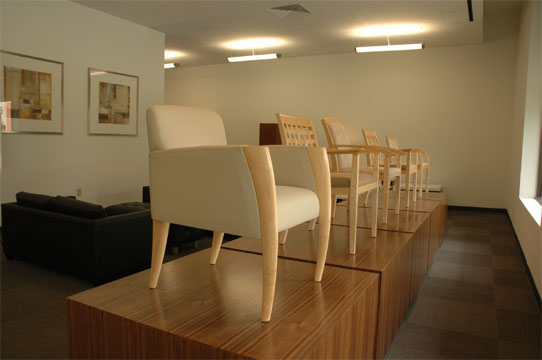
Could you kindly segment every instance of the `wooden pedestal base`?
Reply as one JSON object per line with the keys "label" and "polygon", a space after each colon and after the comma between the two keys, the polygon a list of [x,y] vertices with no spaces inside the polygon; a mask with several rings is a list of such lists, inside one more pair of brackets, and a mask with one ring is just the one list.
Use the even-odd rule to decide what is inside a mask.
{"label": "wooden pedestal base", "polygon": [[[448,201],[448,197],[447,193],[443,192],[431,192],[425,193],[425,191],[422,195],[422,200],[427,200],[440,201],[442,208],[441,207],[442,224],[441,229],[443,237],[445,233],[447,228],[447,221]],[[406,197],[406,191],[401,191],[401,196],[402,198]]]}
{"label": "wooden pedestal base", "polygon": [[378,275],[368,272],[347,270],[336,267],[326,267],[322,283],[313,282],[315,265],[304,262],[279,259],[275,299],[271,323],[260,322],[262,278],[261,256],[223,249],[220,254],[216,265],[209,265],[209,250],[203,251],[164,264],[157,289],[148,289],[149,271],[144,271],[67,298],[71,358],[243,358],[266,359],[307,358],[315,359],[334,358],[373,358],[375,354],[375,334],[377,326],[379,291]]}
{"label": "wooden pedestal base", "polygon": [[[426,272],[427,258],[427,244],[425,235],[390,231],[378,231],[376,239],[371,237],[369,229],[358,228],[356,255],[350,255],[348,251],[348,226],[332,226],[326,263],[326,271],[332,267],[338,267],[350,269],[357,271],[370,271],[379,275],[380,285],[380,297],[379,320],[376,348],[376,358],[384,357],[393,339]],[[318,237],[318,225],[314,231],[308,231],[306,223],[289,230],[286,244],[279,246],[279,257],[315,263]],[[234,250],[261,254],[261,241],[250,238],[240,238],[222,245],[223,247]]]}
{"label": "wooden pedestal base", "polygon": [[[446,228],[446,221],[443,222],[442,217],[442,212],[445,210],[441,200],[437,200],[417,199],[417,202],[411,202],[408,210],[404,201],[400,203],[400,212],[417,212],[429,214],[430,233],[428,251],[428,265],[431,264],[436,253],[442,242]],[[338,207],[346,207],[346,200],[337,204]],[[370,205],[365,205],[361,201],[359,207],[366,208],[370,208]],[[394,197],[390,197],[390,203],[393,204],[395,203]],[[382,209],[382,201],[379,199],[379,208]],[[402,215],[403,219],[407,215]],[[401,215],[397,218],[401,219]]]}

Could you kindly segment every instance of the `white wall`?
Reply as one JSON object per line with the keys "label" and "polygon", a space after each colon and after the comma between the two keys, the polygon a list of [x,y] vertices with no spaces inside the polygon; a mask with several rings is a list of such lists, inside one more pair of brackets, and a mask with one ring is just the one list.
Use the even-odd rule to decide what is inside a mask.
{"label": "white wall", "polygon": [[[148,184],[148,151],[145,121],[145,112],[150,105],[163,103],[164,74],[163,69],[164,34],[68,1],[1,1],[1,21],[1,49],[18,53],[64,62],[64,135],[22,134],[3,134],[1,143],[3,162],[1,198],[3,202],[14,201],[16,192],[23,191],[51,194],[75,195],[77,188],[82,188],[81,199],[106,205],[126,201],[141,201],[141,186]],[[88,67],[102,69],[139,76],[138,137],[132,137],[87,135],[88,81]]]}
{"label": "white wall", "polygon": [[511,169],[510,198],[507,206],[512,222],[539,293],[542,297],[542,233],[540,225],[527,209],[520,197],[525,198],[535,198],[537,181],[537,171],[539,162],[538,153],[540,145],[540,139],[542,108],[541,36],[541,27],[542,9],[539,1],[534,1],[524,7],[521,16],[518,48],[517,73],[511,149]]}
{"label": "white wall", "polygon": [[385,135],[398,135],[401,147],[421,147],[431,154],[431,183],[443,184],[451,205],[505,208],[508,179],[503,173],[503,163],[509,164],[509,152],[517,38],[517,15],[503,12],[483,17],[490,34],[483,45],[439,48],[428,48],[422,51],[364,54],[349,54],[295,58],[285,58],[275,61],[227,64],[166,70],[165,103],[211,108],[221,114],[224,120],[229,143],[258,144],[259,122],[275,122],[275,112],[311,118],[316,125],[319,142],[325,145],[325,137],[319,120],[327,116],[336,117],[344,122],[350,130],[353,143],[362,143],[361,128],[377,130],[381,142],[385,144]]}

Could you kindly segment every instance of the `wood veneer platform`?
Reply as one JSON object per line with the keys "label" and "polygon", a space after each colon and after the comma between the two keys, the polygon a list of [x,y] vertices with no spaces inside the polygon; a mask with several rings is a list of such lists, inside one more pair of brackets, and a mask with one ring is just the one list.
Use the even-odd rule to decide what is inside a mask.
{"label": "wood veneer platform", "polygon": [[[411,297],[414,297],[421,283],[430,264],[429,259],[429,246],[431,234],[430,214],[426,213],[406,211],[402,211],[397,215],[392,212],[395,210],[389,210],[387,223],[382,223],[382,209],[380,209],[378,216],[377,229],[381,230],[410,233],[413,234],[414,249],[413,276]],[[357,228],[371,229],[371,223],[372,209],[360,207],[358,210]],[[349,226],[347,206],[337,206],[335,216],[332,220],[333,225]]]}
{"label": "wood veneer platform", "polygon": [[[402,201],[400,204],[400,212],[406,211],[428,213],[430,218],[429,220],[430,224],[430,234],[428,250],[428,264],[431,264],[436,253],[442,241],[446,228],[446,221],[442,221],[443,206],[441,200],[416,199],[418,200],[415,202],[410,202],[409,208],[406,208],[406,202]],[[370,201],[366,206],[361,201],[358,207],[366,208],[370,208]],[[393,207],[395,203],[395,197],[390,196],[389,202]],[[347,203],[346,201],[342,201],[336,206],[346,207]],[[382,209],[382,200],[379,198],[379,208]]]}
{"label": "wood veneer platform", "polygon": [[[348,227],[342,226],[332,226],[324,276],[325,283],[329,268],[336,267],[346,268],[359,271],[370,271],[378,274],[380,282],[380,297],[379,320],[376,349],[376,358],[384,357],[396,334],[426,272],[426,250],[424,246],[423,238],[413,233],[390,231],[378,231],[376,239],[371,237],[369,229],[358,228],[357,235],[357,249],[355,255],[349,255],[348,250]],[[289,230],[286,245],[279,245],[279,257],[315,263],[318,237],[318,227],[313,231],[309,231],[306,223]],[[224,244],[222,248],[261,254],[261,240],[243,237]]]}
{"label": "wood veneer platform", "polygon": [[[421,200],[435,200],[441,202],[442,222],[442,228],[441,226],[442,236],[443,237],[445,233],[447,228],[448,206],[448,197],[447,193],[443,192],[423,192]],[[402,190],[401,193],[401,197],[404,198],[406,197],[406,191]],[[418,198],[416,202],[420,201]],[[412,204],[412,199],[411,202]]]}
{"label": "wood veneer platform", "polygon": [[262,256],[223,249],[216,265],[209,265],[209,249],[164,264],[157,290],[148,289],[148,270],[72,296],[67,299],[71,358],[243,358],[266,359],[307,358],[373,358],[375,353],[375,337],[379,296],[378,274],[326,266],[323,282],[313,283],[315,265],[304,262],[279,259],[276,293],[272,319],[269,323],[260,323]]}

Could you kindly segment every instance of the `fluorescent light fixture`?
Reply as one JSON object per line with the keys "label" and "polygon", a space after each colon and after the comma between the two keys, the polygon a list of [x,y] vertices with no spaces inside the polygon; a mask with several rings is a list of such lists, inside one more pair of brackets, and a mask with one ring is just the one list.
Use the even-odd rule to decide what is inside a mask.
{"label": "fluorescent light fixture", "polygon": [[404,44],[392,45],[374,46],[370,46],[356,47],[356,53],[373,52],[396,51],[409,50],[416,50],[423,49],[424,46],[423,43],[417,43],[415,44]]}
{"label": "fluorescent light fixture", "polygon": [[178,67],[180,65],[177,63],[165,63],[164,65],[164,69],[169,69]]}
{"label": "fluorescent light fixture", "polygon": [[228,42],[224,44],[226,48],[237,50],[258,49],[262,48],[266,48],[280,45],[283,43],[280,39],[274,38],[252,38],[250,39],[246,39]]}
{"label": "fluorescent light fixture", "polygon": [[164,59],[166,60],[180,57],[184,55],[182,52],[171,50],[165,50],[164,55]]}
{"label": "fluorescent light fixture", "polygon": [[373,26],[369,26],[358,30],[357,32],[360,36],[365,37],[390,36],[414,34],[424,31],[424,26],[417,24],[394,24],[396,25]]}
{"label": "fluorescent light fixture", "polygon": [[251,55],[247,56],[229,57],[228,58],[228,62],[239,62],[248,61],[263,60],[276,59],[281,57],[281,54],[276,53],[272,53],[270,54]]}

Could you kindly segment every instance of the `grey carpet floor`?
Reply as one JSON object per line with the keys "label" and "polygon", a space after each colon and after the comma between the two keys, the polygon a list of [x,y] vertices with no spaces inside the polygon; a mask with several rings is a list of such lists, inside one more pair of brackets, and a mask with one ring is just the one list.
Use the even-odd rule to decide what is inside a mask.
{"label": "grey carpet floor", "polygon": [[[0,305],[0,359],[69,359],[67,340],[67,320],[65,300],[66,297],[91,288],[93,284],[18,260],[7,260],[2,252],[0,260],[0,286],[1,290]],[[205,248],[210,247],[211,239],[203,239],[175,250],[176,254],[166,253],[165,262],[187,255]]]}
{"label": "grey carpet floor", "polygon": [[499,359],[541,359],[541,314],[528,278],[518,245],[511,225],[506,214],[482,211],[449,210],[448,229],[442,244],[407,316],[387,355],[391,359]]}
{"label": "grey carpet floor", "polygon": [[[517,243],[507,216],[499,213],[450,210],[448,231],[442,244],[402,327],[387,355],[388,358],[432,359],[451,358],[529,358],[540,359],[541,337],[540,312],[528,280]],[[63,359],[69,357],[67,346],[67,322],[65,306],[65,297],[90,288],[92,284],[17,260],[7,261],[2,253],[0,260],[1,311],[0,316],[0,357],[4,359]],[[167,261],[210,246],[210,239],[204,239],[193,247],[181,248],[178,255],[166,256]]]}

